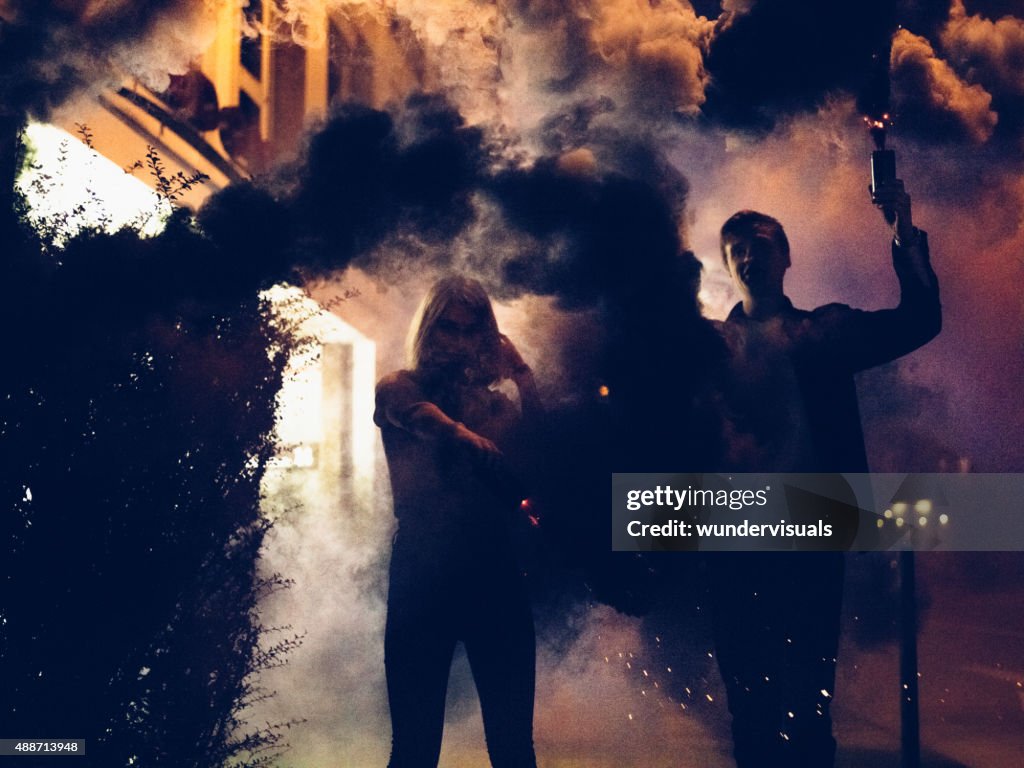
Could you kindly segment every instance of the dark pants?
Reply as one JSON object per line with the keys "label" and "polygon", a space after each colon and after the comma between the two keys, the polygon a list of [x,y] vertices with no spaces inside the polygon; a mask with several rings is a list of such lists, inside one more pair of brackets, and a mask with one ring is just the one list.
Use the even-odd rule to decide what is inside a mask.
{"label": "dark pants", "polygon": [[444,554],[420,539],[399,533],[392,556],[385,641],[385,663],[392,728],[392,750],[389,768],[434,768],[438,763],[443,729],[447,686],[454,649],[460,639],[464,644],[480,700],[488,751],[493,768],[536,768],[532,736],[535,677],[535,644],[532,614],[514,565],[505,552]]}
{"label": "dark pants", "polygon": [[832,733],[830,706],[834,692],[844,565],[842,553],[796,552],[767,553],[712,553],[708,561],[715,641],[719,667],[727,690],[737,768],[832,768],[836,746]]}

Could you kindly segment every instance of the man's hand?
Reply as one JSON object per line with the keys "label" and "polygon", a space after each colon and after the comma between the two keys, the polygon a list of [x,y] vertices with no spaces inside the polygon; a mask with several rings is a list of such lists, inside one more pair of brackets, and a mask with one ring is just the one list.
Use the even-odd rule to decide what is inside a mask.
{"label": "man's hand", "polygon": [[912,219],[911,197],[906,191],[902,181],[895,180],[886,183],[874,189],[871,193],[872,201],[881,211],[885,219],[893,228],[894,235],[899,243],[911,243],[916,235]]}

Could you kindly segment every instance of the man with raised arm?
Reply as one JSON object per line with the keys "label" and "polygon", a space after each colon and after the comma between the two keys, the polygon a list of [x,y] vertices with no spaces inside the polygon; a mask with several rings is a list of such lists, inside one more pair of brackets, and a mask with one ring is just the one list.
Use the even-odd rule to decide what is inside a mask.
{"label": "man with raised arm", "polygon": [[[795,308],[784,292],[784,277],[791,263],[788,239],[779,221],[755,211],[740,211],[727,220],[721,231],[722,258],[741,299],[721,327],[732,357],[725,395],[730,430],[728,470],[752,472],[868,472],[853,374],[893,360],[922,346],[940,332],[941,316],[937,280],[929,262],[927,235],[913,226],[910,197],[897,180],[875,189],[871,198],[893,229],[892,259],[900,288],[900,302],[893,310],[865,311],[834,303],[810,311]],[[709,555],[708,566],[718,664],[727,689],[737,768],[832,768],[836,751],[829,712],[834,690],[844,565],[842,552],[720,552]],[[856,520],[846,525],[844,546],[850,546],[856,533]]]}

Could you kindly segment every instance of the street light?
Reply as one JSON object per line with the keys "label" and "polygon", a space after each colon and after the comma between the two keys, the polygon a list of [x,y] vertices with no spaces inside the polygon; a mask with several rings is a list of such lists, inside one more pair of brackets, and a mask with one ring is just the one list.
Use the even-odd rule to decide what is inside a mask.
{"label": "street light", "polygon": [[944,513],[936,515],[937,508],[947,506],[945,497],[940,489],[924,475],[908,475],[893,497],[883,516],[886,524],[892,519],[898,529],[908,529],[910,547],[901,550],[898,556],[900,579],[900,668],[901,768],[920,768],[920,725],[917,642],[916,548],[931,549],[940,542],[937,528],[948,523],[948,516]]}

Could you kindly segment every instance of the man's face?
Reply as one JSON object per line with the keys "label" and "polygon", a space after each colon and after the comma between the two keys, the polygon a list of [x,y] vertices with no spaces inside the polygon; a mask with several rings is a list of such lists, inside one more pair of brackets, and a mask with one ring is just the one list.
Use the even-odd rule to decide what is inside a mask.
{"label": "man's face", "polygon": [[788,255],[784,253],[770,235],[758,233],[751,237],[737,236],[730,236],[723,241],[723,248],[727,269],[736,286],[743,294],[758,298],[772,297],[782,295],[784,274],[790,263]]}

